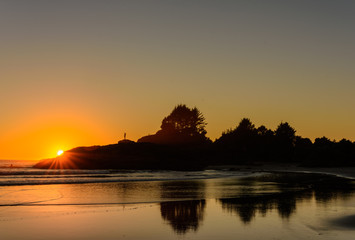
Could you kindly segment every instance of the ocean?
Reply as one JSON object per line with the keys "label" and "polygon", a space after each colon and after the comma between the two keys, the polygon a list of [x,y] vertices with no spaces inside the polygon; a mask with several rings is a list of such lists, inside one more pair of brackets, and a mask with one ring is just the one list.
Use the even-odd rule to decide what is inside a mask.
{"label": "ocean", "polygon": [[18,160],[0,160],[0,186],[23,185],[34,185],[57,184],[93,183],[116,182],[139,181],[152,181],[175,180],[209,179],[214,178],[220,178],[250,175],[250,172],[222,171],[215,170],[195,171],[157,171],[117,170],[112,169],[102,170],[94,170],[50,169],[37,169],[32,167],[36,162],[32,161]]}

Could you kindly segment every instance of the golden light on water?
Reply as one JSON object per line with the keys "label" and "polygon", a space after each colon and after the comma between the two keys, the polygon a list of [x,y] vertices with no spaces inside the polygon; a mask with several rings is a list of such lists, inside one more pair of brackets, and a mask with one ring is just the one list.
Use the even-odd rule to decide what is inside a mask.
{"label": "golden light on water", "polygon": [[63,150],[58,150],[57,155],[58,156],[62,155],[64,152]]}

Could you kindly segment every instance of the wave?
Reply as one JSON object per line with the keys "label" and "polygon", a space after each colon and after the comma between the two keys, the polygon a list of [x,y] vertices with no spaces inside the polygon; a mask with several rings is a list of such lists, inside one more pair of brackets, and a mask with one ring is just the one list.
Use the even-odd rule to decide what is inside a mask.
{"label": "wave", "polygon": [[172,171],[128,171],[106,170],[41,170],[30,168],[14,168],[10,169],[0,169],[0,186],[29,185],[61,184],[88,183],[120,182],[145,181],[185,180],[215,178],[250,175],[250,173],[214,170],[196,171],[192,172]]}

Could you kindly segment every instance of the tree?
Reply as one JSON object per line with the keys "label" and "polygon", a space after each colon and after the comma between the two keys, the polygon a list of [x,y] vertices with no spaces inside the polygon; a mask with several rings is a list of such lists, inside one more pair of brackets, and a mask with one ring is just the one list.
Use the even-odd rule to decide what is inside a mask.
{"label": "tree", "polygon": [[286,122],[285,123],[281,122],[277,128],[275,132],[276,144],[277,150],[277,154],[279,158],[285,160],[289,160],[291,159],[293,155],[296,138],[295,132],[296,133],[295,129],[293,128]]}
{"label": "tree", "polygon": [[220,152],[224,154],[226,158],[227,158],[234,162],[237,161],[241,162],[254,157],[255,150],[257,147],[257,131],[254,125],[249,118],[243,118],[239,123],[239,125],[233,129],[230,129],[222,133],[222,136],[216,140],[216,144]]}
{"label": "tree", "polygon": [[247,136],[254,135],[256,128],[255,130],[255,125],[251,122],[249,118],[243,118],[240,122],[237,128],[236,127],[236,132],[240,135],[245,137]]}
{"label": "tree", "polygon": [[304,138],[300,136],[296,136],[295,141],[295,158],[298,160],[304,161],[305,158],[310,155],[312,151],[313,145],[312,141],[308,138]]}
{"label": "tree", "polygon": [[295,129],[293,128],[286,122],[285,123],[281,122],[277,128],[275,132],[275,135],[277,139],[285,144],[289,145],[294,146],[296,138],[295,132],[296,133]]}
{"label": "tree", "polygon": [[329,148],[333,146],[334,144],[335,143],[326,137],[324,136],[320,138],[316,138],[314,142],[314,146],[317,148]]}
{"label": "tree", "polygon": [[207,132],[205,128],[207,124],[203,115],[196,107],[190,109],[184,104],[178,104],[169,115],[162,120],[161,128],[156,134],[152,135],[145,136],[138,140],[138,142],[146,142],[162,144],[177,144],[198,143],[205,142],[210,140],[205,136]]}
{"label": "tree", "polygon": [[184,104],[180,104],[175,107],[169,116],[165,117],[162,122],[161,129],[162,132],[171,133],[177,133],[184,134],[190,136],[205,136],[207,132],[206,133],[205,127],[207,124],[204,117],[200,111],[195,107],[191,109]]}
{"label": "tree", "polygon": [[246,137],[247,138],[250,138],[255,132],[256,131],[255,126],[250,120],[249,118],[243,118],[240,122],[238,126],[234,129],[230,129],[225,132],[223,132],[221,138],[218,140],[221,141],[229,140],[234,141],[240,141],[240,140],[244,141]]}

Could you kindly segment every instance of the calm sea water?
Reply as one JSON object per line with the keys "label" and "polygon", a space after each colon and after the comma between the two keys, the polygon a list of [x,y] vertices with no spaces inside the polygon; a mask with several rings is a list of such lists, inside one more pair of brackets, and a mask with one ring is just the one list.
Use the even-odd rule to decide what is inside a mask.
{"label": "calm sea water", "polygon": [[355,233],[355,203],[354,184],[352,180],[319,174],[291,173],[261,173],[229,171],[172,172],[126,171],[101,170],[97,171],[77,170],[73,171],[43,170],[32,169],[31,164],[18,162],[16,164],[2,161],[0,169],[0,225],[1,239],[186,239],[333,239],[352,240]]}

